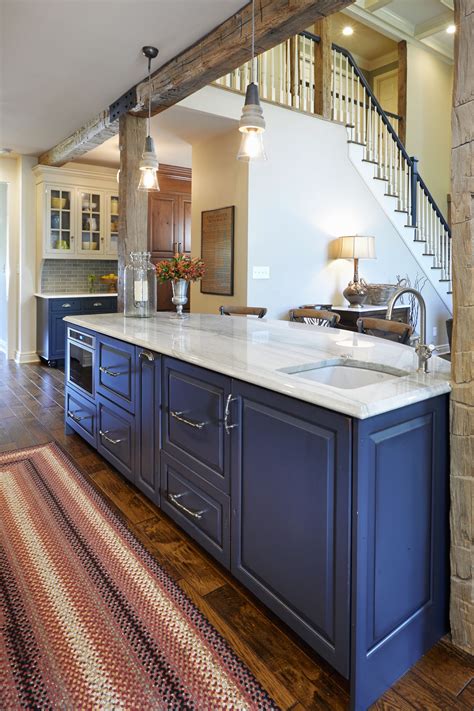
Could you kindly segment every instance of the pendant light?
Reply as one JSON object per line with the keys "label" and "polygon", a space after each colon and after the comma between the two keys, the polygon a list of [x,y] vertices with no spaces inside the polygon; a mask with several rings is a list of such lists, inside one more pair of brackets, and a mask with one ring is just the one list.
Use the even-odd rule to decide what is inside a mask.
{"label": "pendant light", "polygon": [[155,151],[154,142],[151,136],[151,60],[155,58],[158,54],[158,49],[151,46],[146,46],[142,48],[143,55],[148,59],[148,86],[149,90],[148,107],[148,127],[144,150],[142,156],[139,166],[141,173],[138,190],[147,191],[160,191],[157,174],[159,165],[157,156]]}
{"label": "pendant light", "polygon": [[263,141],[263,133],[265,130],[265,122],[259,98],[258,86],[255,82],[255,0],[252,0],[252,40],[251,81],[247,87],[245,101],[239,125],[239,130],[242,134],[241,142],[237,156],[238,160],[250,161],[267,159],[265,152]]}

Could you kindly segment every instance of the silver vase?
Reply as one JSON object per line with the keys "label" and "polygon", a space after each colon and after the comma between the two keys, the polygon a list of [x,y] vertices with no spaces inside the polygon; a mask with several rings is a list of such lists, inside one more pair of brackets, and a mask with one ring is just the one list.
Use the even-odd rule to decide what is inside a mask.
{"label": "silver vase", "polygon": [[176,307],[176,313],[175,318],[182,319],[186,317],[183,311],[183,307],[188,301],[187,295],[188,285],[188,281],[184,279],[172,280],[172,291],[173,293],[172,302]]}

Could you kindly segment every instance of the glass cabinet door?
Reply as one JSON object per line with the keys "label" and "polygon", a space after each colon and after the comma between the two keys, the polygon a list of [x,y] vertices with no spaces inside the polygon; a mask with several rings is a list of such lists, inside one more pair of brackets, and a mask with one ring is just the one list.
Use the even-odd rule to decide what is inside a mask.
{"label": "glass cabinet door", "polygon": [[46,192],[47,198],[46,225],[46,251],[55,253],[64,252],[64,253],[74,251],[74,235],[72,234],[73,218],[73,193],[71,189],[53,188],[48,188]]}
{"label": "glass cabinet door", "polygon": [[107,249],[108,254],[112,256],[117,256],[118,232],[119,210],[119,200],[118,195],[112,195],[109,196],[109,209],[110,223],[108,232],[109,234]]}
{"label": "glass cabinet door", "polygon": [[80,209],[80,238],[79,251],[90,253],[91,257],[95,254],[102,251],[102,216],[103,204],[102,195],[98,193],[79,191]]}

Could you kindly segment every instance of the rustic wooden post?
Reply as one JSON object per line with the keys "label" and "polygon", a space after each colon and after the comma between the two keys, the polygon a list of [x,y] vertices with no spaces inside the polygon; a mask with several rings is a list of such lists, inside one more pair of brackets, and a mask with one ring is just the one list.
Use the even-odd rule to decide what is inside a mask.
{"label": "rustic wooden post", "polygon": [[148,193],[137,190],[140,177],[139,164],[144,146],[146,134],[146,119],[125,114],[120,117],[119,135],[120,157],[119,202],[120,208],[118,239],[118,311],[123,311],[124,286],[123,281],[124,268],[130,251],[145,251],[147,247],[147,229]]}
{"label": "rustic wooden post", "polygon": [[401,116],[397,129],[398,134],[403,144],[406,142],[406,127],[407,105],[407,42],[403,40],[398,43],[398,105],[397,112],[399,116]]}
{"label": "rustic wooden post", "polygon": [[455,0],[455,22],[457,30],[455,38],[455,76],[452,121],[452,233],[454,313],[452,353],[453,385],[451,400],[451,628],[453,643],[474,654],[474,518],[473,513],[474,491],[474,370],[472,365],[474,321],[473,264],[474,238],[474,175],[472,169],[472,157],[474,153],[474,77],[472,69],[472,45],[474,38],[474,11],[472,0]]}
{"label": "rustic wooden post", "polygon": [[331,92],[332,77],[331,76],[331,42],[329,36],[329,17],[318,21],[314,25],[314,33],[321,38],[319,43],[315,45],[314,70],[314,82],[315,86],[314,101],[314,112],[330,120],[332,107]]}

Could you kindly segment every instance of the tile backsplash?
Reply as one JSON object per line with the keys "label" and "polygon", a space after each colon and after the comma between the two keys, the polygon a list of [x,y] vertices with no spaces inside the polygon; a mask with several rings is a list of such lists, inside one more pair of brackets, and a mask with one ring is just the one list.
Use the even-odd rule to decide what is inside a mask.
{"label": "tile backsplash", "polygon": [[112,273],[117,273],[117,260],[58,260],[46,259],[43,263],[41,275],[41,293],[87,293],[89,290],[88,275],[95,275],[93,292],[107,292],[109,287],[100,281],[100,276]]}

